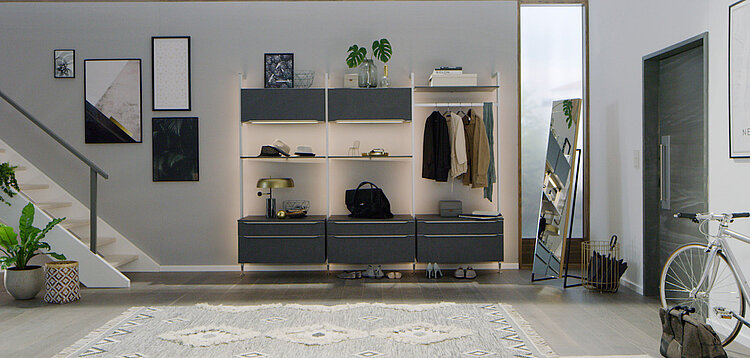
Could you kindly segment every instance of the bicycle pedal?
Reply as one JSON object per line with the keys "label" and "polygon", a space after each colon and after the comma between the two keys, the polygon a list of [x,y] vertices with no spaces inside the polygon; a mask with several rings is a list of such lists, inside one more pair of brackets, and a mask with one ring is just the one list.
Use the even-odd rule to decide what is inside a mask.
{"label": "bicycle pedal", "polygon": [[715,307],[714,310],[717,316],[722,319],[730,319],[734,318],[734,316],[732,312],[723,307]]}

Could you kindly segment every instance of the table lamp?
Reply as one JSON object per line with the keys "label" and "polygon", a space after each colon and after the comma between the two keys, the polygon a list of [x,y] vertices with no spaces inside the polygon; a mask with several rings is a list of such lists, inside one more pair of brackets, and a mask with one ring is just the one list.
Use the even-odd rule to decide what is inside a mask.
{"label": "table lamp", "polygon": [[[276,199],[273,198],[272,193],[273,188],[289,188],[294,187],[294,181],[290,178],[260,178],[257,183],[257,188],[262,189],[269,189],[269,198],[266,199],[266,218],[274,218],[276,213]],[[258,196],[264,195],[265,194],[259,191]]]}

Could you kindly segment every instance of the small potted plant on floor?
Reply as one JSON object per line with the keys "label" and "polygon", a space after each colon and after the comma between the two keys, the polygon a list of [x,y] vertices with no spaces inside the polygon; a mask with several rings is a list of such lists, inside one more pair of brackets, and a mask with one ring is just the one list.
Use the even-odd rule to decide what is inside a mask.
{"label": "small potted plant on floor", "polygon": [[41,241],[50,230],[66,218],[55,218],[46,225],[44,229],[40,229],[33,226],[35,211],[34,205],[30,203],[22,209],[17,235],[13,228],[0,223],[0,266],[5,270],[4,281],[5,289],[16,299],[21,300],[34,298],[44,284],[44,271],[41,266],[34,266],[28,265],[30,259],[41,254],[49,255],[58,260],[66,260],[64,255],[52,252],[42,252],[42,250],[51,250],[49,243]]}

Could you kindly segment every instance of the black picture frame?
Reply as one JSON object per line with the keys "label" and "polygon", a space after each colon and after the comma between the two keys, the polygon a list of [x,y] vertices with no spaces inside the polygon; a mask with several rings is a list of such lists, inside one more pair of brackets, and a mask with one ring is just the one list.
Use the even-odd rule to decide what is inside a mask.
{"label": "black picture frame", "polygon": [[[53,52],[53,74],[54,78],[64,79],[68,79],[75,78],[75,49],[54,49]],[[72,69],[70,75],[60,75],[61,69],[57,66],[61,65],[58,62],[58,56],[62,57],[65,52],[70,52],[72,56],[71,62],[64,61],[65,64],[71,65]]]}
{"label": "black picture frame", "polygon": [[[153,117],[152,122],[152,182],[190,182],[199,181],[200,177],[199,162],[199,117]],[[175,162],[170,155],[175,153],[185,157]]]}
{"label": "black picture frame", "polygon": [[264,53],[264,88],[294,88],[294,53]]}
{"label": "black picture frame", "polygon": [[[84,109],[85,131],[85,144],[106,144],[129,143],[142,143],[143,133],[143,114],[142,71],[142,60],[139,58],[121,58],[103,59],[100,58],[96,59],[84,59]],[[133,138],[128,139],[120,133],[115,133],[118,126],[106,125],[104,129],[110,131],[105,135],[101,135],[101,131],[97,131],[92,126],[90,121],[97,117],[102,118],[109,118],[109,116],[96,113],[95,103],[88,102],[88,95],[89,79],[87,75],[87,67],[89,63],[100,62],[113,62],[115,61],[133,61],[138,63],[138,101],[139,105],[138,116],[138,132],[140,140]]]}
{"label": "black picture frame", "polygon": [[[192,82],[191,84],[192,77],[191,54],[191,36],[152,36],[152,51],[152,111],[192,111]],[[155,57],[156,53],[156,43],[160,40],[174,40],[177,39],[184,39],[187,44],[187,54],[186,52],[187,59],[187,107],[181,107],[176,106],[172,107],[160,107],[157,103],[157,80],[156,76],[157,70],[157,62]]]}

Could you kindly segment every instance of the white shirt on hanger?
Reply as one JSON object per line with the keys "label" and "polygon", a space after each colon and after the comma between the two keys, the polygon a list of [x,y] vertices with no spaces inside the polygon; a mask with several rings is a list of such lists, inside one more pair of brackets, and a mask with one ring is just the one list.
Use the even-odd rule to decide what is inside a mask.
{"label": "white shirt on hanger", "polygon": [[449,129],[449,138],[451,146],[451,168],[449,172],[449,178],[455,178],[467,172],[468,168],[468,162],[464,129],[462,118],[455,113],[451,112],[449,117],[449,121],[448,125]]}

